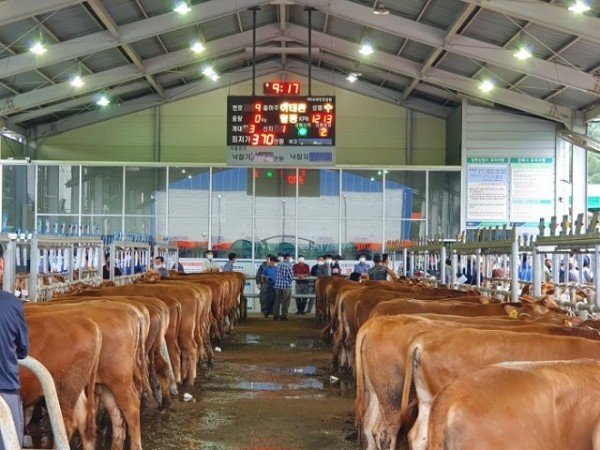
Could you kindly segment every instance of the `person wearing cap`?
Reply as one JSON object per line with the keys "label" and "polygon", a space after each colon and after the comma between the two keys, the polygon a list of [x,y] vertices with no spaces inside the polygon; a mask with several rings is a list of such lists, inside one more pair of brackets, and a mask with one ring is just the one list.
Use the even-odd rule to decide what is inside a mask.
{"label": "person wearing cap", "polygon": [[234,270],[234,265],[238,256],[234,253],[229,253],[228,257],[228,261],[223,267],[223,272],[233,272]]}
{"label": "person wearing cap", "polygon": [[291,296],[291,287],[294,275],[292,265],[290,264],[291,258],[291,254],[285,254],[283,261],[278,263],[275,281],[275,300],[273,312],[274,320],[288,320],[288,313]]}
{"label": "person wearing cap", "polygon": [[[20,383],[18,359],[27,358],[29,333],[25,318],[23,302],[12,294],[0,289],[0,394],[10,408],[19,440],[22,446],[25,426],[20,391]],[[4,272],[4,249],[0,243],[0,280]],[[0,438],[0,450],[5,448]]]}
{"label": "person wearing cap", "polygon": [[208,250],[206,254],[206,260],[204,263],[204,270],[207,272],[220,272],[221,268],[220,267],[217,263],[213,261],[214,255],[213,251],[212,250]]}
{"label": "person wearing cap", "polygon": [[342,274],[342,270],[340,264],[342,260],[342,256],[341,255],[337,255],[334,257],[334,261],[331,267],[331,272],[332,276],[341,276]]}
{"label": "person wearing cap", "polygon": [[[299,255],[297,263],[293,265],[293,271],[294,275],[297,279],[296,284],[296,293],[302,295],[308,295],[310,292],[310,281],[305,279],[310,275],[310,267],[305,262],[305,258],[303,255]],[[300,298],[296,297],[297,314],[305,314],[307,302],[308,298]]]}
{"label": "person wearing cap", "polygon": [[362,278],[367,278],[368,276],[368,272],[370,268],[370,266],[366,261],[366,257],[364,254],[360,254],[359,257],[359,263],[357,263],[354,267],[354,272],[359,273]]}

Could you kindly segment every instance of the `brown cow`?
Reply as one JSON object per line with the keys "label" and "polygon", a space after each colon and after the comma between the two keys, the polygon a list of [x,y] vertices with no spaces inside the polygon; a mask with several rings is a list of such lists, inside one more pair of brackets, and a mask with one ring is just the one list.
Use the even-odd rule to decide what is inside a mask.
{"label": "brown cow", "polygon": [[[56,390],[68,437],[72,437],[75,430],[79,430],[84,450],[91,450],[95,449],[97,406],[96,397],[94,392],[102,342],[101,332],[97,324],[89,318],[72,316],[66,313],[48,311],[43,314],[30,315],[31,308],[27,307],[25,309],[29,332],[30,345],[29,354],[43,364],[55,380]],[[33,406],[43,395],[41,386],[34,375],[26,369],[21,368],[20,373],[22,399],[25,407]],[[64,347],[66,342],[69,342],[69,351],[55,351]]]}
{"label": "brown cow", "polygon": [[412,340],[407,352],[407,369],[403,390],[401,415],[404,419],[407,414],[411,389],[414,383],[417,395],[419,412],[416,422],[409,434],[409,440],[413,449],[427,449],[428,421],[432,400],[441,390],[459,377],[491,364],[507,361],[532,361],[569,360],[587,358],[600,359],[600,341],[593,341],[588,339],[513,332],[464,329],[423,333]]}
{"label": "brown cow", "polygon": [[493,450],[519,448],[530,450],[563,449],[583,450],[600,448],[600,409],[596,395],[600,394],[600,362],[588,360],[572,361],[530,362],[514,362],[495,364],[461,377],[448,386],[434,398],[429,425],[429,450]]}

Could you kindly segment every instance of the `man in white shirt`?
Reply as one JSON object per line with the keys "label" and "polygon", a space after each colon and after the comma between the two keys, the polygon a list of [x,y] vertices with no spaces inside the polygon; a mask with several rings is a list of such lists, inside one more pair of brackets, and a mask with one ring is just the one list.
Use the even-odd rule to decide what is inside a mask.
{"label": "man in white shirt", "polygon": [[220,267],[217,263],[213,261],[214,256],[213,251],[209,250],[206,255],[206,260],[204,263],[204,270],[207,272],[220,272]]}

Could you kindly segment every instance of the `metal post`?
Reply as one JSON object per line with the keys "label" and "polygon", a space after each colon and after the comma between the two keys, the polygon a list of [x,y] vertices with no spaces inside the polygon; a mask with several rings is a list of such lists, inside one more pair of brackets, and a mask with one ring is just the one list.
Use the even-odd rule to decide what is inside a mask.
{"label": "metal post", "polygon": [[73,277],[74,271],[73,263],[74,259],[73,256],[75,249],[75,245],[73,244],[69,246],[68,251],[69,251],[67,260],[68,270],[68,281],[73,283],[74,279],[74,275]]}
{"label": "metal post", "polygon": [[403,260],[403,276],[405,276],[405,278],[408,274],[408,266],[407,268],[408,260],[408,250],[405,248],[404,247],[402,256]]}
{"label": "metal post", "polygon": [[511,268],[511,302],[517,303],[519,299],[519,277],[518,273],[519,259],[519,247],[515,232],[513,231],[512,235],[511,256],[510,262]]}
{"label": "metal post", "polygon": [[440,254],[440,258],[441,260],[439,266],[440,264],[440,278],[441,284],[448,284],[446,283],[450,280],[446,280],[446,274],[445,270],[446,266],[446,249],[443,245],[441,248]]}
{"label": "metal post", "polygon": [[457,280],[458,264],[458,256],[455,252],[452,256],[451,265],[452,269],[451,280],[452,285],[456,284]]}
{"label": "metal post", "polygon": [[534,246],[532,251],[533,279],[533,296],[537,298],[541,296],[541,287],[542,281],[543,265],[541,262],[541,255],[537,251]]}
{"label": "metal post", "polygon": [[595,246],[594,259],[594,273],[595,295],[595,305],[600,308],[600,245]]}
{"label": "metal post", "polygon": [[14,294],[16,277],[16,254],[17,248],[15,239],[10,239],[6,245],[6,250],[4,256],[4,271],[3,278],[2,282],[4,291]]}
{"label": "metal post", "polygon": [[477,251],[475,265],[473,277],[474,275],[476,280],[476,285],[477,287],[481,287],[481,275],[480,277],[481,271],[480,272],[481,262],[481,249],[477,249]]}
{"label": "metal post", "polygon": [[38,240],[37,236],[33,236],[31,243],[31,250],[30,271],[28,296],[30,301],[35,302],[37,294],[37,282],[39,267],[40,260],[39,255]]}
{"label": "metal post", "polygon": [[6,402],[3,397],[0,397],[0,427],[2,430],[2,440],[4,448],[10,450],[21,450],[21,448],[11,410],[9,406]]}
{"label": "metal post", "polygon": [[252,11],[253,17],[252,42],[252,96],[256,96],[256,18],[257,12],[261,8],[258,6],[254,6],[256,7],[248,8]]}
{"label": "metal post", "polygon": [[410,276],[415,276],[415,256],[416,256],[414,252],[411,252],[410,263]]}
{"label": "metal post", "polygon": [[114,281],[115,277],[116,252],[116,246],[114,241],[113,241],[110,246],[110,254],[109,258],[110,266],[110,281]]}
{"label": "metal post", "polygon": [[308,96],[312,96],[312,12],[315,11],[315,8],[306,6],[304,10],[308,12]]}
{"label": "metal post", "polygon": [[[212,206],[213,200],[212,202],[213,188],[213,170],[212,165],[209,169],[209,195],[208,199],[209,203],[208,207],[209,213],[208,229],[207,238],[207,249],[211,251],[212,245],[212,225],[213,215]],[[255,228],[255,224],[254,222],[255,218],[255,208],[253,208],[253,231]],[[255,183],[254,176],[254,168],[253,171],[253,199],[254,197],[254,187]]]}

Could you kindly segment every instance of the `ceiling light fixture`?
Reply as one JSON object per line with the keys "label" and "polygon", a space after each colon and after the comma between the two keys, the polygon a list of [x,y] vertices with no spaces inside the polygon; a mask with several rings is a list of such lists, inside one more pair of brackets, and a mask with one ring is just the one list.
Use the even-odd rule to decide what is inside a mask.
{"label": "ceiling light fixture", "polygon": [[177,1],[173,10],[175,12],[176,12],[181,15],[184,15],[191,11],[191,7],[189,5],[186,1]]}
{"label": "ceiling light fixture", "polygon": [[369,43],[363,43],[360,49],[359,48],[359,53],[360,53],[365,56],[368,56],[374,53],[374,50],[371,44]]}
{"label": "ceiling light fixture", "polygon": [[521,47],[518,51],[514,53],[514,56],[518,59],[523,61],[531,57],[532,55],[532,53],[525,47]]}
{"label": "ceiling light fixture", "polygon": [[104,107],[110,104],[110,101],[107,96],[103,95],[96,101],[97,106]]}
{"label": "ceiling light fixture", "polygon": [[359,74],[355,73],[350,73],[346,78],[347,81],[351,83],[357,82]]}
{"label": "ceiling light fixture", "polygon": [[70,84],[74,87],[77,88],[81,88],[85,83],[81,76],[80,75],[76,75],[70,80]]}
{"label": "ceiling light fixture", "polygon": [[196,41],[194,42],[193,42],[190,48],[193,53],[199,54],[205,51],[205,47],[201,42],[197,41]]}
{"label": "ceiling light fixture", "polygon": [[41,41],[35,41],[29,50],[34,54],[39,56],[45,54],[47,51],[46,47],[45,47]]}
{"label": "ceiling light fixture", "polygon": [[379,3],[376,8],[373,9],[372,13],[376,15],[388,15],[390,12],[388,8],[382,3]]}
{"label": "ceiling light fixture", "polygon": [[480,83],[479,88],[482,92],[487,93],[491,92],[495,87],[495,83],[491,80],[488,79],[484,80]]}
{"label": "ceiling light fixture", "polygon": [[204,69],[202,73],[207,77],[211,78],[211,80],[215,81],[219,79],[220,78],[219,76],[212,67],[209,66]]}
{"label": "ceiling light fixture", "polygon": [[590,7],[585,1],[581,0],[576,0],[568,9],[568,10],[577,14],[581,14],[586,12],[590,10],[591,9]]}

